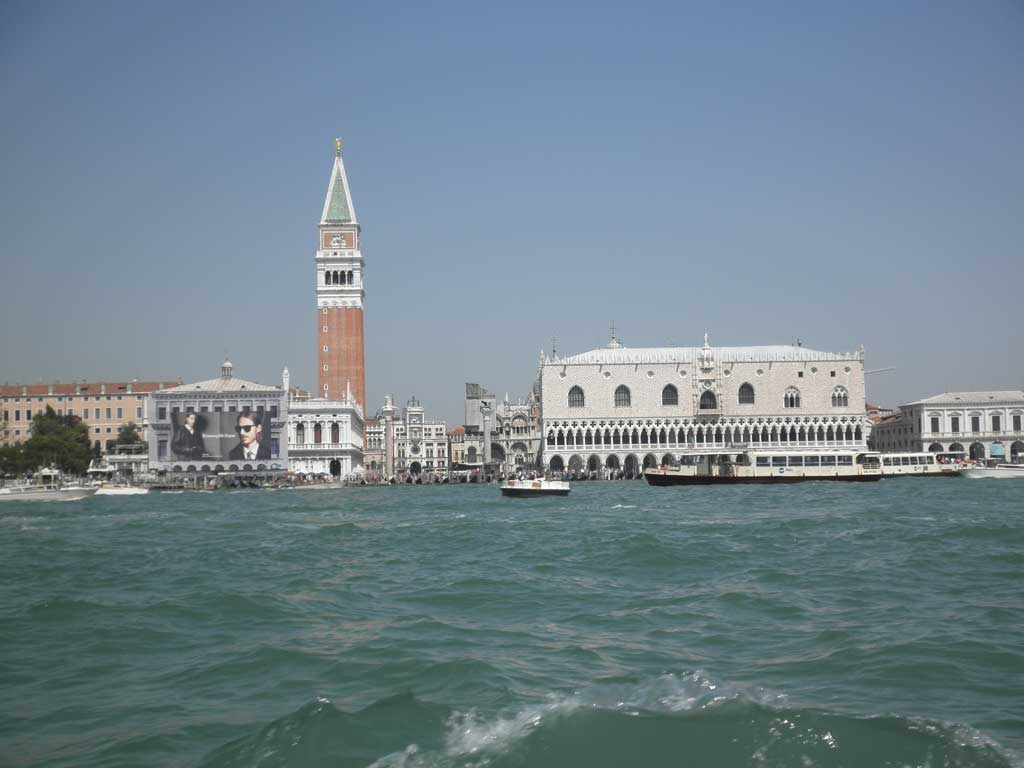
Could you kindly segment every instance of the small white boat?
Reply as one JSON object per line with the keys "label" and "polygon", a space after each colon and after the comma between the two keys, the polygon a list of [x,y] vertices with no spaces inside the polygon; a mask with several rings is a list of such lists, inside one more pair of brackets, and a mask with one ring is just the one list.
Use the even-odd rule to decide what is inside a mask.
{"label": "small white boat", "polygon": [[1019,478],[1024,479],[1024,464],[995,463],[991,463],[987,465],[977,465],[961,472],[962,476],[972,479],[1000,479]]}
{"label": "small white boat", "polygon": [[91,486],[66,483],[58,469],[44,469],[37,473],[35,482],[23,485],[7,486],[0,489],[0,501],[70,501],[82,499],[94,495],[96,488]]}
{"label": "small white boat", "polygon": [[551,495],[556,496],[567,496],[571,489],[569,483],[565,481],[538,478],[536,479],[510,479],[501,484],[500,489],[502,495],[508,497],[527,497]]}

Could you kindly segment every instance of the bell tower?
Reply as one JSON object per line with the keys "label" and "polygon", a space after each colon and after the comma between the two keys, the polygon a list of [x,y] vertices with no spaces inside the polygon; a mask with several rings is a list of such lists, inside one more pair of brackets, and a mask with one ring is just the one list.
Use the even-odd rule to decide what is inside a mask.
{"label": "bell tower", "polygon": [[351,390],[351,396],[365,412],[364,324],[363,318],[364,270],[360,239],[360,227],[357,221],[341,151],[341,140],[336,138],[334,161],[319,227],[319,243],[315,258],[316,284],[318,357],[318,397],[340,401]]}

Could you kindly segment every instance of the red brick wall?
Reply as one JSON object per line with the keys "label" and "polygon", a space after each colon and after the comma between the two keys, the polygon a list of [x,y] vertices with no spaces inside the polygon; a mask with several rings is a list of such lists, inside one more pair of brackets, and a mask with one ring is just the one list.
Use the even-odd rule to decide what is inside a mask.
{"label": "red brick wall", "polygon": [[[323,309],[317,309],[318,369],[318,379],[317,396],[338,399],[344,397],[347,381],[351,388],[353,396],[366,413],[365,393],[364,332],[362,308],[328,308],[325,315]],[[328,370],[324,371],[324,365],[328,365]],[[324,390],[325,383],[329,388]]]}

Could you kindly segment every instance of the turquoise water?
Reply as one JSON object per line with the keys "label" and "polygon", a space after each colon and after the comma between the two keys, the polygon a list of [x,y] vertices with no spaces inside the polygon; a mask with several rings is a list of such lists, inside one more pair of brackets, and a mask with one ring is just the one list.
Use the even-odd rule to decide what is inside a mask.
{"label": "turquoise water", "polygon": [[643,483],[579,483],[567,499],[503,500],[494,486],[365,488],[163,495],[0,507],[0,764],[16,766],[678,766],[1021,766],[1024,753],[1024,482],[900,479],[870,485],[815,483],[784,487],[650,488]]}

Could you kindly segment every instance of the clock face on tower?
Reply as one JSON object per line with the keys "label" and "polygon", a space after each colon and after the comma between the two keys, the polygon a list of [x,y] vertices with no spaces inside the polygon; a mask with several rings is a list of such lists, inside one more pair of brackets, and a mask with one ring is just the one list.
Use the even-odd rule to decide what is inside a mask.
{"label": "clock face on tower", "polygon": [[354,249],[354,232],[347,232],[327,231],[321,233],[321,249]]}

